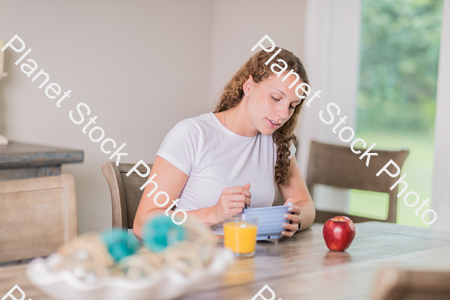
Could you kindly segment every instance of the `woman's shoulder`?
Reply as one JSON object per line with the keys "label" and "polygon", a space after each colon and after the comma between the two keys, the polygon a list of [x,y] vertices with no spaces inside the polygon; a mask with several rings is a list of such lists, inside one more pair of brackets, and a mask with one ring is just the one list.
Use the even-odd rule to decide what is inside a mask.
{"label": "woman's shoulder", "polygon": [[193,117],[187,118],[180,121],[171,129],[171,132],[176,132],[182,134],[200,134],[212,128],[214,124],[214,120],[215,116],[211,113],[206,113]]}
{"label": "woman's shoulder", "polygon": [[199,126],[201,127],[205,126],[210,127],[213,125],[215,125],[218,121],[217,117],[211,112],[208,112],[191,118],[189,118]]}

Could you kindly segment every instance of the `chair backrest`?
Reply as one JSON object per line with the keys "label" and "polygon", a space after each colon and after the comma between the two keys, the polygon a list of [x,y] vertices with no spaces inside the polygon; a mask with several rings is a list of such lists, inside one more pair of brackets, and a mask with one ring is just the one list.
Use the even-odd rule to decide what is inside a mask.
{"label": "chair backrest", "polygon": [[[392,190],[389,189],[400,177],[393,178],[384,172],[377,178],[376,174],[392,159],[401,169],[405,160],[409,153],[407,150],[393,151],[372,150],[371,153],[376,152],[379,156],[372,156],[368,168],[366,165],[366,156],[360,160],[359,157],[367,150],[354,148],[361,151],[360,155],[352,152],[349,146],[342,146],[323,143],[312,141],[311,143],[307,177],[307,185],[312,198],[315,184],[322,184],[330,186],[348,189],[355,189],[388,193],[389,199],[388,215],[386,220],[380,220],[369,218],[348,215],[354,222],[375,221],[384,221],[396,223],[397,195],[398,185]],[[323,223],[330,218],[337,215],[347,215],[340,212],[336,212],[316,210],[316,217],[315,222]],[[396,171],[395,167],[391,165],[388,169],[393,175]]]}
{"label": "chair backrest", "polygon": [[450,299],[450,271],[422,271],[406,270],[390,267],[385,267],[378,272],[374,291],[370,300],[439,300]]}
{"label": "chair backrest", "polygon": [[75,189],[73,175],[64,174],[58,176],[6,181],[0,182],[0,262],[16,261],[41,256],[46,256],[57,250],[60,245],[64,244],[77,235],[78,231]]}
{"label": "chair backrest", "polygon": [[[136,212],[143,192],[140,188],[147,180],[149,178],[143,178],[133,172],[127,177],[126,175],[135,164],[120,163],[118,168],[114,162],[105,162],[102,167],[102,171],[108,183],[111,195],[112,207],[112,223],[113,227],[117,227],[129,229],[133,228],[133,224]],[[141,165],[136,169],[143,174],[147,172],[145,166]],[[153,164],[146,164],[152,169]]]}

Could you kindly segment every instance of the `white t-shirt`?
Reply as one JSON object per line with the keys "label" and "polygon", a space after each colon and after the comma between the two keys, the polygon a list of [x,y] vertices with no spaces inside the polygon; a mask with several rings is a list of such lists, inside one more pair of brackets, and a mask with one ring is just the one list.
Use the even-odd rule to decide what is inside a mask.
{"label": "white t-shirt", "polygon": [[[249,182],[251,195],[251,208],[272,206],[275,193],[275,186],[274,173],[276,161],[276,145],[273,141],[272,135],[264,135],[260,133],[252,137],[247,137],[236,134],[225,127],[212,112],[178,122],[172,130],[167,134],[156,155],[161,157],[189,176],[188,180],[179,197],[178,209],[189,211],[212,206],[216,204],[224,188],[236,186],[242,186]],[[289,159],[295,154],[296,148],[291,143]]]}

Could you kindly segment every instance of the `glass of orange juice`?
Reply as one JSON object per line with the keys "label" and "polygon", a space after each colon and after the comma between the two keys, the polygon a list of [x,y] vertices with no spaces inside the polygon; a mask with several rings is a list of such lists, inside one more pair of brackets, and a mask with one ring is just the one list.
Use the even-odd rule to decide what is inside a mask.
{"label": "glass of orange juice", "polygon": [[224,230],[224,243],[225,247],[230,248],[234,252],[236,256],[246,257],[250,257],[254,256],[256,244],[257,230],[257,216],[249,216],[242,214],[244,215],[239,215],[225,218],[225,221],[223,226]]}

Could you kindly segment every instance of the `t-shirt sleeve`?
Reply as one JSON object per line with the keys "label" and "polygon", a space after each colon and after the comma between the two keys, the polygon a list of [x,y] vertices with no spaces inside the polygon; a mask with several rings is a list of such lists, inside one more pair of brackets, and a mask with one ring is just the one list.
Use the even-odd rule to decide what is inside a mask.
{"label": "t-shirt sleeve", "polygon": [[186,119],[177,123],[169,132],[164,139],[156,154],[176,167],[189,176],[194,165],[200,138],[200,131],[194,119]]}
{"label": "t-shirt sleeve", "polygon": [[290,152],[289,158],[288,156],[289,160],[295,155],[296,152],[296,149],[293,143],[292,144],[292,140],[289,148]]}

